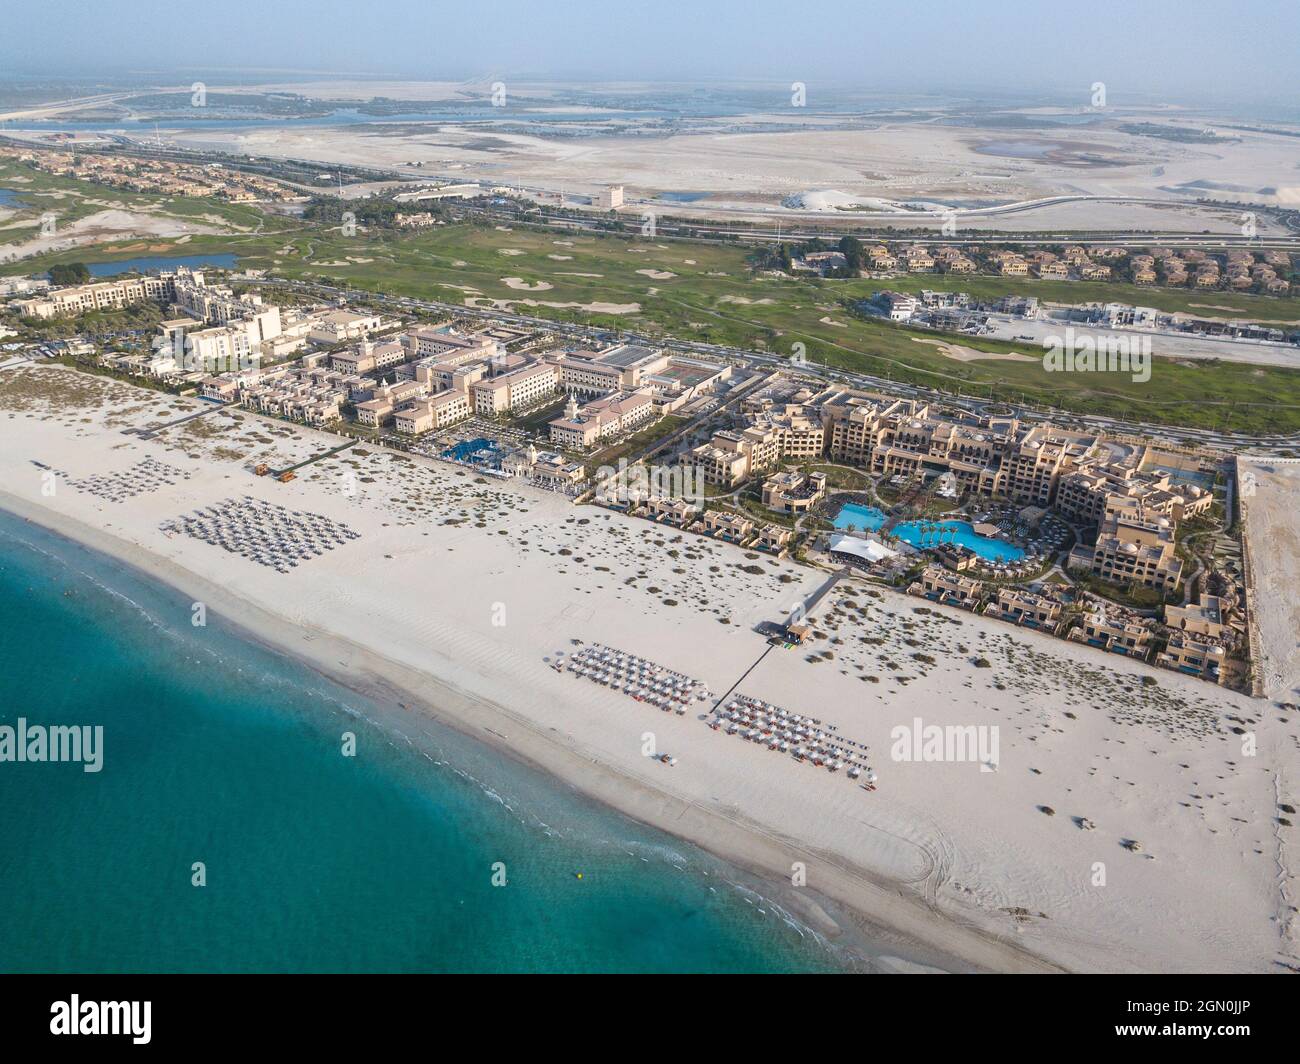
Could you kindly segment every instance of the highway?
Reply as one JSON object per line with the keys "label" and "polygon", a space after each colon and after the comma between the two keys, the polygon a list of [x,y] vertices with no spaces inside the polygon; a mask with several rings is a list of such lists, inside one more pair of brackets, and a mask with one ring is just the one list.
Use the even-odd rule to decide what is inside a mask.
{"label": "highway", "polygon": [[[1055,246],[1065,243],[1098,244],[1128,248],[1248,248],[1256,250],[1284,250],[1300,254],[1300,235],[1256,237],[1225,233],[1205,234],[1154,231],[1066,230],[1032,233],[987,229],[959,237],[936,234],[907,235],[893,229],[875,234],[857,224],[867,219],[855,213],[847,217],[791,213],[788,226],[785,213],[760,227],[711,222],[707,219],[693,220],[680,214],[680,205],[645,200],[636,202],[638,213],[623,213],[613,220],[631,226],[622,232],[639,232],[641,210],[656,213],[654,240],[711,240],[762,245],[818,239],[834,241],[847,234],[868,241],[877,238],[929,246],[974,246],[1003,243],[1027,246]],[[516,210],[457,202],[455,209],[514,224],[533,224],[592,232],[609,232],[610,219],[598,214],[549,213],[543,208],[536,214],[522,215]],[[931,224],[937,227],[943,218],[918,212],[888,216],[893,222],[912,221],[919,227]],[[808,227],[812,218],[825,224]]]}

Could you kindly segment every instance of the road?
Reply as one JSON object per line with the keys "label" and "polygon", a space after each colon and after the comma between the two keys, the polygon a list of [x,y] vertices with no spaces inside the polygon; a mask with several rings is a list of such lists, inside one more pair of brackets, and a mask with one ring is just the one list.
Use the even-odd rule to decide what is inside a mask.
{"label": "road", "polygon": [[[874,231],[862,224],[870,218],[854,213],[847,217],[786,213],[748,225],[712,221],[705,216],[697,220],[680,213],[680,205],[642,200],[616,220],[638,230],[645,210],[656,213],[654,239],[700,241],[770,245],[780,241],[835,240],[844,235],[855,235],[864,240],[877,239],[906,242],[926,246],[976,246],[994,243],[1055,247],[1065,243],[1101,244],[1127,248],[1243,248],[1300,252],[1300,236],[1281,235],[1248,237],[1237,234],[1189,234],[1185,230],[1169,231],[1062,230],[1032,233],[984,228],[969,236],[948,236],[933,234],[905,235],[894,228],[900,220],[911,220],[919,227],[938,224],[943,220],[921,213],[889,216],[890,227]],[[535,224],[593,232],[609,232],[609,219],[593,213],[550,213],[543,207],[539,213],[522,216],[518,210],[458,203],[456,209],[504,222]]]}

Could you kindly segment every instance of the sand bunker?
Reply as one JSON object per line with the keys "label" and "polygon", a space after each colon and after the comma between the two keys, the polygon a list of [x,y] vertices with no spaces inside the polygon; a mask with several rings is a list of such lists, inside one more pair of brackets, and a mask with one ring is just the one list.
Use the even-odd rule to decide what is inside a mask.
{"label": "sand bunker", "polygon": [[520,256],[525,254],[526,252],[520,249],[510,248],[504,248],[502,249],[498,249],[498,254],[509,256]]}
{"label": "sand bunker", "polygon": [[620,315],[639,313],[641,309],[641,303],[622,304],[599,302],[587,303],[543,301],[529,300],[491,299],[476,297],[466,297],[465,306],[482,307],[505,310],[510,310],[517,306],[537,307],[541,306],[559,309],[579,309],[587,312]]}
{"label": "sand bunker", "polygon": [[500,280],[511,289],[517,290],[534,292],[551,290],[554,286],[547,282],[541,281],[531,284],[518,277],[507,277]]}
{"label": "sand bunker", "polygon": [[574,256],[551,253],[546,256],[550,259],[557,261],[569,261],[573,259]]}
{"label": "sand bunker", "polygon": [[637,274],[645,276],[655,280],[664,280],[671,279],[678,276],[671,272],[652,269],[642,269],[636,271]]}
{"label": "sand bunker", "polygon": [[731,295],[722,295],[717,302],[721,303],[728,303],[748,305],[767,305],[772,304],[776,301],[770,298],[751,299],[747,297]]}
{"label": "sand bunker", "polygon": [[1031,356],[1015,353],[999,353],[982,351],[936,339],[917,337],[912,337],[915,342],[936,346],[944,356],[960,362],[967,362],[981,360],[1024,361],[1034,362],[1039,360]]}

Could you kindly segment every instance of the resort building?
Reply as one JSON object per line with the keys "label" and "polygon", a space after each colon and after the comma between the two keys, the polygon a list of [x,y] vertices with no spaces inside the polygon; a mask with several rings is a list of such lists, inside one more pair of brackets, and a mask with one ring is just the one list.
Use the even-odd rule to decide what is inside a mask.
{"label": "resort building", "polygon": [[[399,376],[408,373],[415,379],[427,384],[432,391],[454,390],[468,394],[473,384],[485,378],[493,367],[485,361],[469,362],[438,362],[435,355],[414,364],[407,364],[398,370]],[[497,373],[528,365],[528,360],[518,356],[498,357]]]}
{"label": "resort building", "polygon": [[581,350],[567,352],[553,359],[560,371],[561,387],[567,392],[590,396],[601,396],[617,391],[637,390],[641,386],[643,377],[662,371],[669,366],[670,357],[660,349],[623,344],[600,352]]}
{"label": "resort building", "polygon": [[1174,591],[1181,581],[1182,560],[1176,555],[1174,529],[1171,520],[1165,517],[1148,517],[1137,500],[1116,500],[1104,518],[1093,546],[1079,545],[1070,554],[1069,565],[1118,586],[1142,586],[1164,594]]}
{"label": "resort building", "polygon": [[772,467],[780,458],[780,436],[776,429],[754,426],[740,431],[723,430],[715,433],[709,443],[698,446],[690,452],[690,461],[697,466],[706,483],[734,488],[750,476]]}
{"label": "resort building", "polygon": [[469,396],[466,392],[448,390],[431,396],[419,398],[405,404],[394,411],[394,424],[398,432],[415,435],[444,428],[470,416],[471,412]]}
{"label": "resort building", "polygon": [[393,384],[381,384],[370,399],[357,403],[355,407],[358,423],[372,427],[382,427],[391,421],[398,406],[427,394],[427,386],[415,381],[406,381]]}
{"label": "resort building", "polygon": [[559,369],[552,363],[532,363],[523,368],[477,381],[470,386],[471,400],[474,412],[481,415],[493,416],[529,407],[556,393],[559,386]]}
{"label": "resort building", "polygon": [[20,315],[42,319],[72,317],[94,311],[119,309],[128,306],[149,301],[165,304],[175,300],[177,276],[197,277],[202,284],[202,275],[184,271],[129,276],[121,279],[53,289],[42,297],[14,302]]}
{"label": "resort building", "polygon": [[1149,514],[1167,517],[1176,523],[1207,512],[1214,503],[1213,492],[1199,486],[1176,484],[1170,471],[1143,472],[1147,451],[1121,462],[1091,463],[1064,476],[1061,480],[1055,506],[1067,519],[1083,524],[1100,524],[1109,508],[1120,507],[1122,498],[1135,501]]}
{"label": "resort building", "polygon": [[207,324],[224,326],[239,325],[246,331],[250,345],[255,348],[265,342],[276,339],[283,331],[279,306],[264,304],[260,295],[249,293],[237,296],[229,287],[221,285],[208,286],[202,273],[185,270],[177,272],[173,285],[173,304],[176,309]]}
{"label": "resort building", "polygon": [[183,334],[184,360],[187,368],[219,372],[254,365],[256,349],[250,342],[247,330],[241,325],[230,325],[190,331]]}
{"label": "resort building", "polygon": [[639,389],[652,395],[660,413],[668,413],[704,395],[712,393],[720,383],[730,378],[733,371],[732,366],[711,363],[695,358],[673,355],[662,368],[652,370],[648,368],[641,374]]}
{"label": "resort building", "polygon": [[816,472],[808,474],[796,471],[776,473],[763,483],[762,500],[765,507],[778,513],[795,514],[806,514],[825,496],[827,479],[825,474]]}
{"label": "resort building", "polygon": [[364,341],[349,348],[330,354],[331,369],[350,374],[362,374],[380,372],[404,363],[407,357],[407,351],[399,342],[393,341],[378,343]]}
{"label": "resort building", "polygon": [[806,460],[820,458],[825,448],[825,428],[819,416],[809,411],[801,404],[789,404],[782,407],[773,407],[754,418],[754,427],[776,433],[779,457],[783,459]]}
{"label": "resort building", "polygon": [[411,329],[402,340],[412,359],[424,360],[429,359],[436,363],[456,365],[479,360],[490,360],[502,354],[498,341],[481,333],[465,336],[444,327],[425,327]]}
{"label": "resort building", "polygon": [[596,399],[579,408],[576,398],[571,397],[563,417],[551,421],[548,426],[551,442],[565,449],[576,451],[585,450],[606,439],[624,434],[654,419],[656,413],[652,395],[645,392],[635,392],[630,394],[617,394]]}
{"label": "resort building", "polygon": [[328,345],[363,339],[372,333],[380,330],[383,325],[381,317],[376,314],[364,314],[339,310],[317,315],[307,335],[313,342]]}
{"label": "resort building", "polygon": [[982,418],[965,424],[933,417],[926,406],[910,401],[846,391],[822,405],[827,454],[834,460],[859,465],[880,476],[921,480],[951,472],[960,490],[986,495],[1001,495],[1022,502],[1046,505],[1052,501],[1061,475],[1090,452],[1096,438],[1044,425],[1022,430],[1013,418]]}

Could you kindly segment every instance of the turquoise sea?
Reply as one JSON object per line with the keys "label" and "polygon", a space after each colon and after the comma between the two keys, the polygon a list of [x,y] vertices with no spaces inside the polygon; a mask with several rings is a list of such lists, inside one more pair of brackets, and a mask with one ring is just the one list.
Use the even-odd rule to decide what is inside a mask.
{"label": "turquoise sea", "polygon": [[[736,871],[694,848],[628,820],[460,734],[408,713],[378,706],[222,626],[218,617],[195,629],[185,597],[113,561],[0,511],[0,722],[103,725],[103,767],[0,762],[0,971],[824,972],[864,966],[795,924]],[[356,735],[356,757],[342,756],[342,734]],[[205,864],[206,886],[191,885],[194,862]],[[491,882],[496,863],[504,864],[505,887]]]}

